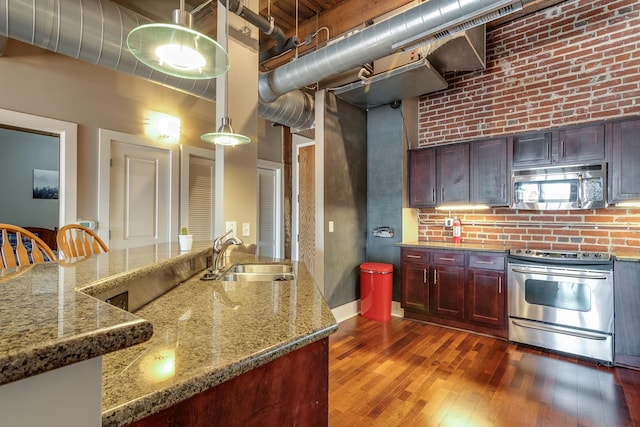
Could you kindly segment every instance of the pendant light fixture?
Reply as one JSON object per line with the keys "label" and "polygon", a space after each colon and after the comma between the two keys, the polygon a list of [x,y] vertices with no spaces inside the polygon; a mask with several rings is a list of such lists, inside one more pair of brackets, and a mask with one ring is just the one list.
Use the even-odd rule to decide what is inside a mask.
{"label": "pendant light fixture", "polygon": [[148,66],[158,71],[177,77],[191,79],[211,79],[226,73],[229,67],[229,60],[226,50],[213,39],[191,28],[193,16],[185,10],[185,0],[180,0],[180,9],[174,10],[172,15],[174,23],[154,23],[141,25],[131,30],[127,38],[127,46],[135,57]]}
{"label": "pendant light fixture", "polygon": [[[251,142],[250,138],[244,135],[235,133],[231,125],[231,120],[228,116],[228,100],[229,96],[228,85],[228,74],[221,77],[224,79],[225,88],[224,99],[224,116],[222,119],[222,123],[216,132],[206,133],[201,136],[201,140],[207,142],[227,146],[233,146],[247,144]],[[228,0],[225,9],[225,38],[224,40],[225,48],[228,48],[229,28]]]}

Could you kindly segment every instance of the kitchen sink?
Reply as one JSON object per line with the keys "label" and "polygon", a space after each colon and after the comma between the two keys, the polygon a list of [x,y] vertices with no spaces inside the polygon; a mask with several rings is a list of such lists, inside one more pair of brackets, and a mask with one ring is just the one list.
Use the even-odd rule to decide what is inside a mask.
{"label": "kitchen sink", "polygon": [[290,281],[295,280],[295,276],[292,265],[275,263],[267,264],[252,263],[250,264],[237,264],[230,268],[225,274],[219,278],[223,281],[264,281],[268,282],[279,281]]}
{"label": "kitchen sink", "polygon": [[201,280],[241,281],[250,282],[256,282],[261,281],[265,282],[282,281],[293,281],[296,277],[294,273],[293,266],[289,264],[275,263],[246,263],[244,264],[236,264],[227,269],[219,273],[209,270],[201,278]]}

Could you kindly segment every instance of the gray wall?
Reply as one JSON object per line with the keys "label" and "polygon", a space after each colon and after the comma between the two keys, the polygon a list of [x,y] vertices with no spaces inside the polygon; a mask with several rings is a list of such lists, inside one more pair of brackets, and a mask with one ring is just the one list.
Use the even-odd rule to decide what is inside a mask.
{"label": "gray wall", "polygon": [[25,227],[40,227],[52,229],[58,226],[58,200],[42,199],[33,199],[32,195],[33,181],[33,170],[38,169],[59,171],[59,138],[55,136],[50,136],[9,129],[0,128],[0,201],[0,223],[7,223]]}
{"label": "gray wall", "polygon": [[[401,108],[394,109],[387,105],[368,110],[367,141],[367,161],[369,166],[367,174],[367,209],[368,227],[366,251],[367,255],[367,261],[386,263],[394,265],[393,279],[393,300],[400,301],[400,249],[394,245],[402,241],[403,171],[403,124]],[[381,226],[391,226],[394,230],[394,238],[372,237],[373,229]]]}
{"label": "gray wall", "polygon": [[327,94],[326,101],[324,132],[324,208],[325,222],[334,221],[336,230],[330,234],[326,225],[324,235],[325,242],[324,271],[325,297],[331,309],[356,300],[359,296],[359,265],[365,261],[367,220],[367,181],[366,112],[352,105],[338,99],[333,94]]}

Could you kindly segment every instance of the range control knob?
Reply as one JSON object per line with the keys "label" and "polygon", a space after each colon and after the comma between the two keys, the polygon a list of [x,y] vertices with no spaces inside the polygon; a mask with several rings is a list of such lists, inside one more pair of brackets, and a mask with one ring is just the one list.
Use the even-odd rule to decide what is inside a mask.
{"label": "range control knob", "polygon": [[596,253],[595,256],[597,258],[601,258],[602,256],[602,254],[600,253]]}
{"label": "range control knob", "polygon": [[515,249],[514,252],[515,254],[519,254],[523,251],[520,249]]}
{"label": "range control knob", "polygon": [[530,249],[526,249],[525,253],[527,254],[531,254],[534,252]]}
{"label": "range control knob", "polygon": [[591,254],[587,252],[583,252],[585,253],[582,253],[582,257],[585,258],[587,258],[591,256]]}

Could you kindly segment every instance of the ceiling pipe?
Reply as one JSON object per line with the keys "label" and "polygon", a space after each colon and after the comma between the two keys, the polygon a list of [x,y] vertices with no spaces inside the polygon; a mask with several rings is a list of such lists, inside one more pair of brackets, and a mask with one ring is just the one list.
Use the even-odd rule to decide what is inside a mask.
{"label": "ceiling pipe", "polygon": [[281,54],[295,48],[298,41],[296,36],[287,39],[282,29],[274,24],[273,20],[262,16],[243,6],[239,0],[219,0],[220,4],[226,7],[228,3],[229,11],[243,18],[248,22],[256,27],[265,34],[274,39],[275,45],[269,49],[260,53],[258,62],[262,63],[273,57]]}
{"label": "ceiling pipe", "polygon": [[352,35],[279,67],[272,71],[259,74],[259,94],[261,101],[266,103],[273,102],[285,93],[302,88],[337,74],[348,71],[369,62],[388,56],[404,46],[429,37],[446,37],[453,33],[481,25],[491,20],[520,9],[522,5],[520,1],[512,0],[429,0],[379,23],[366,28]]}

